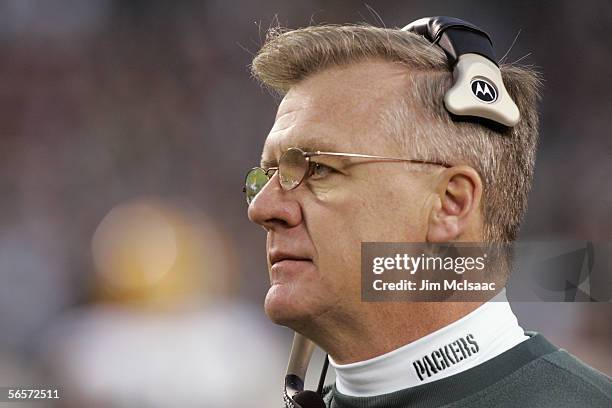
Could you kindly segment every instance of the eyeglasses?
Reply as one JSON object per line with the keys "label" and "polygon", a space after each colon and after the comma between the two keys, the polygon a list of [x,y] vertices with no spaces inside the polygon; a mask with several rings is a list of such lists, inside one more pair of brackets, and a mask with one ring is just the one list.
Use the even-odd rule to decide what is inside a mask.
{"label": "eyeglasses", "polygon": [[312,175],[319,163],[310,161],[310,157],[323,156],[333,156],[372,159],[379,161],[387,161],[408,162],[424,164],[431,164],[446,167],[451,167],[445,163],[421,160],[348,153],[328,152],[317,151],[311,152],[307,152],[295,147],[287,150],[281,157],[279,161],[278,167],[273,167],[266,169],[259,167],[254,167],[247,173],[243,190],[245,194],[247,203],[250,204],[255,197],[263,188],[272,177],[277,170],[279,174],[279,182],[282,188],[287,191],[297,188],[303,181]]}

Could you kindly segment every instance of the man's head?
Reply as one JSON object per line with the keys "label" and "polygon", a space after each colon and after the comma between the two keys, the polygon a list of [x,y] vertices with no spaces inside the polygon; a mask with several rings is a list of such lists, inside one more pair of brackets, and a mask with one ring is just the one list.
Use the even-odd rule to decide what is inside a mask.
{"label": "man's head", "polygon": [[366,26],[318,26],[282,33],[273,31],[253,62],[253,74],[267,86],[284,95],[273,127],[264,145],[261,163],[272,167],[288,148],[367,154],[450,163],[451,168],[425,164],[369,161],[326,157],[312,159],[324,166],[297,188],[289,191],[281,189],[276,174],[250,205],[248,217],[268,230],[268,261],[286,256],[306,259],[269,264],[272,286],[266,298],[266,312],[274,321],[297,328],[313,323],[323,327],[323,321],[343,321],[358,332],[356,316],[366,313],[360,301],[360,243],[371,241],[406,242],[490,241],[507,242],[514,239],[524,212],[532,177],[537,136],[537,76],[528,69],[506,66],[500,67],[506,86],[519,108],[523,119],[513,129],[497,130],[467,121],[453,121],[443,105],[443,95],[451,85],[452,79],[443,51],[412,33]]}

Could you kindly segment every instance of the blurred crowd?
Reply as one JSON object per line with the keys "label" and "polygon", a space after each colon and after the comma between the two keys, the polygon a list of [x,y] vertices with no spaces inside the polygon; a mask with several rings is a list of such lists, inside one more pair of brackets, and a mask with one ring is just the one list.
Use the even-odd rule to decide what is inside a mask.
{"label": "blurred crowd", "polygon": [[[551,2],[423,1],[381,1],[368,6],[358,1],[253,1],[33,0],[4,0],[0,8],[0,385],[60,384],[68,396],[57,407],[209,406],[218,408],[243,406],[245,395],[255,398],[255,407],[280,404],[280,386],[292,333],[267,322],[261,306],[268,284],[263,231],[248,223],[242,189],[244,171],[256,164],[279,101],[251,79],[248,66],[270,26],[278,24],[294,28],[314,23],[367,22],[396,28],[427,15],[453,15],[478,24],[492,35],[499,58],[538,66],[545,78],[541,112],[542,124],[535,183],[521,239],[612,240],[612,187],[612,141],[609,130],[612,84],[607,75],[612,49],[612,3],[603,2]],[[602,371],[612,374],[610,304],[515,304],[522,327],[536,329]]]}

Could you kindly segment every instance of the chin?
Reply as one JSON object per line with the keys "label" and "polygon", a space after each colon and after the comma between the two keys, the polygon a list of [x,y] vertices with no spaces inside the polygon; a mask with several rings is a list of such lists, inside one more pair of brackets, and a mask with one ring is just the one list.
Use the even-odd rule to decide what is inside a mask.
{"label": "chin", "polygon": [[302,327],[314,316],[319,308],[308,298],[303,295],[296,294],[289,285],[274,285],[269,290],[266,296],[264,306],[265,312],[269,319],[276,324],[289,327],[295,329]]}

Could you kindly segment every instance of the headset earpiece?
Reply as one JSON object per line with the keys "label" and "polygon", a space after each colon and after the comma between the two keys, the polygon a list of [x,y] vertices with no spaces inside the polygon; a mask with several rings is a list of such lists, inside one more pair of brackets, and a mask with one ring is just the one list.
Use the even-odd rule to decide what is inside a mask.
{"label": "headset earpiece", "polygon": [[444,102],[446,109],[454,115],[463,116],[473,116],[487,119],[509,127],[515,126],[520,118],[519,110],[505,88],[499,67],[496,63],[491,40],[487,33],[470,23],[451,17],[439,16],[419,19],[404,27],[401,31],[409,31],[423,36],[431,42],[438,45],[444,50],[453,71],[454,85],[445,93]]}

